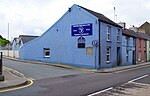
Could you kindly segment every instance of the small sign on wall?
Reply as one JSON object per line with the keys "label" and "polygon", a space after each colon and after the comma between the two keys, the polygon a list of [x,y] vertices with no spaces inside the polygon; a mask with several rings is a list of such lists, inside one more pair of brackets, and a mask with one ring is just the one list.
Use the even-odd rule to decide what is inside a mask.
{"label": "small sign on wall", "polygon": [[87,47],[86,48],[86,55],[91,56],[93,53],[93,47],[89,47],[91,46]]}

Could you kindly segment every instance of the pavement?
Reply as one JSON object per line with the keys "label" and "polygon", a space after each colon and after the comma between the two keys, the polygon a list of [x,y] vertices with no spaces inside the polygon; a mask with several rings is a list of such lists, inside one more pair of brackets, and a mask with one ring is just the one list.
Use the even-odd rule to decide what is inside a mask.
{"label": "pavement", "polygon": [[14,73],[14,72],[7,69],[3,69],[3,73],[5,80],[4,81],[0,81],[0,93],[1,91],[1,90],[10,88],[17,87],[22,85],[26,85],[28,83],[26,78],[18,75]]}
{"label": "pavement", "polygon": [[[92,72],[108,73],[120,71],[125,70],[131,70],[129,69],[137,68],[143,66],[150,65],[150,62],[143,63],[135,65],[126,66],[122,66],[113,68],[107,68],[99,70],[89,69],[82,68],[71,66],[59,64],[60,65],[56,64],[48,63],[33,61],[22,60],[15,58],[5,57],[3,58],[14,60],[19,62],[23,62],[30,63],[28,62],[35,64],[43,64],[57,67],[73,69],[88,71],[89,73],[89,71]],[[25,78],[22,74],[18,74],[20,73],[14,70],[8,69],[10,68],[4,68],[3,70],[3,74],[5,77],[5,81],[1,82],[0,83],[0,90],[9,88],[16,87],[27,84],[27,80],[28,82],[27,78]]]}

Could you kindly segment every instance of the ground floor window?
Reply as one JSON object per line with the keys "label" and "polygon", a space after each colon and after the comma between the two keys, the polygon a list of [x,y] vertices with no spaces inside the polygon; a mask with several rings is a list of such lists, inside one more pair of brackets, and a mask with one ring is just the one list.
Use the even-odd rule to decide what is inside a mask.
{"label": "ground floor window", "polygon": [[129,52],[130,51],[126,50],[126,60],[128,63],[129,56]]}
{"label": "ground floor window", "polygon": [[107,50],[106,53],[107,51],[106,56],[106,62],[109,63],[110,61],[110,49],[112,48],[108,47],[107,46]]}
{"label": "ground floor window", "polygon": [[44,57],[48,58],[49,56],[50,58],[50,48],[44,48]]}
{"label": "ground floor window", "polygon": [[139,50],[138,55],[138,61],[141,61],[141,52]]}

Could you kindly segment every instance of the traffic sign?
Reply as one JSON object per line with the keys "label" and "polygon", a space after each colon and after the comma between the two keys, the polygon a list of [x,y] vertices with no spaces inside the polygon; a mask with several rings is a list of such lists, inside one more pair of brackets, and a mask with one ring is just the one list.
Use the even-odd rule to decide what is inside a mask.
{"label": "traffic sign", "polygon": [[93,48],[94,47],[98,47],[99,45],[99,44],[98,40],[93,40],[92,43]]}

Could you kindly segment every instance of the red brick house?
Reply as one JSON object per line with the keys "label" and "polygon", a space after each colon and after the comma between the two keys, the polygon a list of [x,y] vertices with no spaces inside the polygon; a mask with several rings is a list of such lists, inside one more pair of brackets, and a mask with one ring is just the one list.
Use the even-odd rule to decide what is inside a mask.
{"label": "red brick house", "polygon": [[135,34],[138,34],[138,37],[136,39],[136,64],[139,63],[146,62],[146,54],[147,56],[146,51],[146,38],[142,37],[138,32]]}

